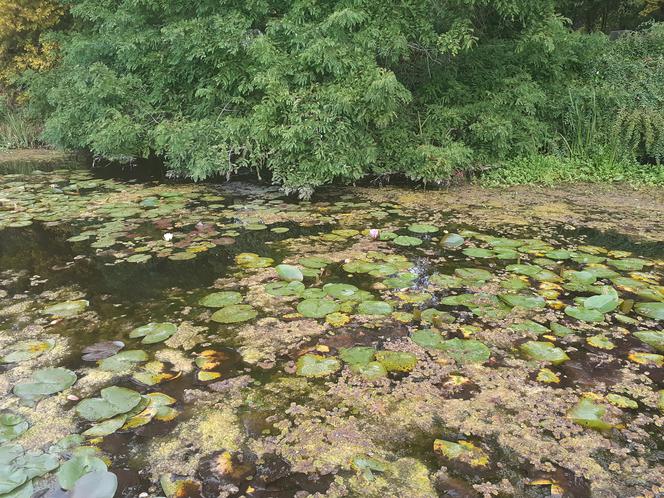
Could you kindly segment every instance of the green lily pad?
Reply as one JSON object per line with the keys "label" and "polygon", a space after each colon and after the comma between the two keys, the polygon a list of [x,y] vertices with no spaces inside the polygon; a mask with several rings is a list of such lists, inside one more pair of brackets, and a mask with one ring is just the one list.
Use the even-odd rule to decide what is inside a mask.
{"label": "green lily pad", "polygon": [[23,416],[9,412],[0,413],[0,443],[4,443],[11,440],[15,439],[23,433],[29,428],[29,424]]}
{"label": "green lily pad", "polygon": [[265,293],[275,296],[298,296],[302,295],[305,291],[305,286],[302,282],[296,281],[289,282],[281,281],[276,282],[272,282],[265,285]]}
{"label": "green lily pad", "polygon": [[452,324],[456,320],[454,316],[446,312],[434,308],[430,308],[421,312],[420,318],[421,322],[426,323],[432,323],[437,326],[438,326],[442,323]]}
{"label": "green lily pad", "polygon": [[57,475],[58,481],[61,487],[66,490],[72,490],[78,480],[87,474],[94,472],[105,472],[107,467],[103,460],[93,454],[83,453],[72,457],[71,459],[63,463],[58,470]]}
{"label": "green lily pad", "polygon": [[251,305],[237,304],[233,305],[227,306],[218,310],[212,315],[210,319],[215,322],[225,324],[244,322],[252,319],[256,317],[258,313]]}
{"label": "green lily pad", "polygon": [[556,365],[563,363],[571,358],[560,348],[549,342],[539,341],[528,341],[520,346],[521,352],[529,359],[540,361],[546,361]]}
{"label": "green lily pad", "polygon": [[441,334],[435,331],[428,329],[421,329],[416,331],[411,334],[411,338],[415,343],[424,348],[440,349],[442,348],[443,338]]}
{"label": "green lily pad", "polygon": [[303,266],[307,268],[316,269],[321,269],[332,263],[332,260],[324,257],[316,256],[306,257],[300,258],[298,262]]}
{"label": "green lily pad", "polygon": [[631,399],[624,396],[613,393],[611,393],[606,396],[606,398],[611,404],[620,408],[638,409],[638,403]]}
{"label": "green lily pad", "polygon": [[373,472],[384,472],[389,468],[385,462],[363,455],[354,457],[351,461],[351,468],[356,471],[361,472],[362,476],[369,481],[374,480]]}
{"label": "green lily pad", "polygon": [[442,342],[438,349],[444,351],[457,362],[462,364],[469,363],[482,363],[486,361],[490,358],[491,350],[483,343],[473,339],[465,339],[453,338]]}
{"label": "green lily pad", "polygon": [[639,271],[650,262],[637,258],[626,258],[622,259],[607,260],[607,263],[612,266],[621,271]]}
{"label": "green lily pad", "polygon": [[417,357],[411,353],[392,351],[378,351],[374,354],[376,359],[388,372],[409,372],[414,368],[417,362]]}
{"label": "green lily pad", "polygon": [[339,310],[339,306],[336,302],[326,299],[305,299],[298,304],[297,309],[299,313],[308,318],[322,318],[331,313],[333,313]]}
{"label": "green lily pad", "polygon": [[456,276],[460,277],[462,279],[468,281],[472,281],[483,282],[488,280],[492,278],[492,274],[486,270],[473,268],[457,268],[454,272]]}
{"label": "green lily pad", "polygon": [[113,418],[106,420],[94,425],[82,433],[83,435],[91,437],[101,437],[109,435],[114,433],[124,425],[126,421],[127,417],[126,415],[120,415]]}
{"label": "green lily pad", "polygon": [[240,303],[243,298],[239,292],[229,291],[213,292],[205,296],[198,301],[198,304],[202,306],[214,308],[219,308]]}
{"label": "green lily pad", "polygon": [[592,309],[604,313],[610,312],[617,308],[619,304],[619,299],[618,295],[614,289],[610,288],[608,292],[586,298],[583,302],[583,307],[587,309]]}
{"label": "green lily pad", "polygon": [[366,364],[358,365],[352,369],[357,373],[367,380],[372,381],[377,380],[383,378],[387,376],[388,372],[384,365],[377,361],[372,361]]}
{"label": "green lily pad", "polygon": [[438,232],[438,228],[432,225],[424,224],[413,224],[408,227],[408,230],[411,232],[421,234],[434,233]]}
{"label": "green lily pad", "polygon": [[118,484],[116,475],[107,471],[98,470],[85,474],[77,480],[71,492],[71,498],[114,498]]}
{"label": "green lily pad", "polygon": [[355,346],[350,348],[344,348],[339,351],[340,358],[346,363],[353,366],[365,365],[373,360],[375,352],[374,348],[366,346]]}
{"label": "green lily pad", "polygon": [[465,239],[460,235],[455,233],[451,233],[444,236],[441,241],[441,245],[447,248],[451,249],[461,247],[465,243]]}
{"label": "green lily pad", "polygon": [[236,256],[235,259],[236,264],[241,267],[246,269],[250,269],[265,268],[271,266],[274,262],[273,258],[262,257],[257,254],[253,253],[241,253]]}
{"label": "green lily pad", "polygon": [[451,460],[457,460],[475,467],[481,467],[488,465],[488,457],[485,452],[470,442],[464,441],[455,442],[446,440],[436,439],[433,445],[434,452],[435,452]]}
{"label": "green lily pad", "polygon": [[578,424],[587,427],[602,430],[611,429],[613,425],[603,420],[606,411],[606,407],[596,404],[591,400],[583,397],[568,413],[568,417]]}
{"label": "green lily pad", "polygon": [[592,309],[588,309],[580,307],[567,306],[564,311],[567,315],[582,321],[587,322],[600,322],[604,321],[604,314],[598,310]]}
{"label": "green lily pad", "polygon": [[358,306],[358,313],[364,315],[372,315],[377,316],[390,314],[393,310],[391,305],[389,303],[382,301],[362,301]]}
{"label": "green lily pad", "polygon": [[297,375],[311,378],[326,377],[338,371],[341,367],[341,363],[338,359],[314,354],[306,354],[297,359],[296,370]]}
{"label": "green lily pad", "polygon": [[118,415],[127,413],[135,407],[141,402],[141,396],[138,392],[125,388],[116,386],[112,386],[101,390],[99,398],[84,399],[78,403],[75,409],[79,416],[89,421],[96,422],[103,420],[109,419]]}
{"label": "green lily pad", "polygon": [[386,279],[382,282],[389,288],[394,289],[401,289],[405,288],[410,287],[417,278],[417,275],[412,273],[400,273],[395,276]]}
{"label": "green lily pad", "polygon": [[429,279],[429,283],[437,287],[444,288],[459,288],[463,287],[463,283],[462,279],[457,276],[454,276],[442,274],[433,274]]}
{"label": "green lily pad", "polygon": [[576,332],[575,331],[559,323],[555,322],[551,322],[550,325],[551,331],[553,331],[556,336],[563,337],[568,335],[572,335]]}
{"label": "green lily pad", "polygon": [[491,258],[495,257],[494,251],[488,249],[472,247],[470,247],[463,250],[462,253],[467,256],[477,258]]}
{"label": "green lily pad", "polygon": [[35,358],[51,350],[55,345],[55,341],[51,339],[43,341],[33,340],[21,341],[7,348],[10,352],[0,358],[0,363],[15,363],[24,361]]}
{"label": "green lily pad", "polygon": [[610,341],[607,337],[602,334],[598,334],[590,337],[586,340],[588,344],[594,347],[601,349],[610,350],[616,347],[614,343]]}
{"label": "green lily pad", "polygon": [[115,372],[124,372],[130,370],[136,363],[145,362],[149,358],[146,352],[141,350],[127,350],[103,359],[99,363],[100,370]]}
{"label": "green lily pad", "polygon": [[164,341],[176,333],[178,327],[174,324],[169,322],[158,323],[152,322],[136,328],[131,331],[129,335],[130,338],[135,338],[142,337],[141,343],[146,344],[152,344]]}
{"label": "green lily pad", "polygon": [[500,299],[507,304],[512,307],[519,307],[527,309],[543,309],[546,305],[544,298],[537,296],[530,296],[519,294],[500,294]]}
{"label": "green lily pad", "polygon": [[19,397],[28,404],[34,404],[43,398],[61,391],[70,387],[76,382],[77,378],[75,373],[64,368],[59,367],[57,368],[46,368],[33,371],[29,381],[22,381],[16,384],[13,389],[14,394]]}
{"label": "green lily pad", "polygon": [[652,347],[656,350],[660,352],[664,352],[664,331],[660,330],[641,330],[633,333],[633,335],[646,344]]}
{"label": "green lily pad", "polygon": [[647,302],[643,303],[639,303],[635,304],[634,308],[636,312],[640,315],[656,320],[660,321],[664,321],[664,302]]}
{"label": "green lily pad", "polygon": [[280,264],[275,267],[275,270],[280,279],[288,282],[297,281],[302,281],[304,277],[302,271],[298,268],[292,265],[284,264]]}
{"label": "green lily pad", "polygon": [[423,243],[422,239],[416,237],[408,236],[397,236],[392,242],[397,245],[401,246],[410,247],[418,246]]}
{"label": "green lily pad", "polygon": [[360,289],[353,285],[340,283],[332,283],[323,285],[323,291],[328,295],[334,298],[342,301],[349,300],[356,300],[354,299],[359,290]]}
{"label": "green lily pad", "polygon": [[52,316],[55,318],[67,318],[75,316],[81,313],[89,306],[89,302],[86,300],[75,300],[73,301],[66,301],[45,307],[42,311],[42,313]]}

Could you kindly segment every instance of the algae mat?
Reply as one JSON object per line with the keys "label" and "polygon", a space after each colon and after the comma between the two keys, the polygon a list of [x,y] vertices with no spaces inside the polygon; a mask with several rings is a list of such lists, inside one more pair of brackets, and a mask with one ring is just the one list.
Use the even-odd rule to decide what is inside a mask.
{"label": "algae mat", "polygon": [[97,178],[85,170],[2,176],[0,186],[0,497],[361,497],[543,497],[548,496],[595,497],[656,496],[662,493],[662,426],[664,422],[664,265],[658,200],[637,199],[638,194],[605,192],[590,201],[578,191],[477,190],[425,193],[396,189],[351,189],[299,203],[270,188],[233,183],[226,186],[124,182]]}

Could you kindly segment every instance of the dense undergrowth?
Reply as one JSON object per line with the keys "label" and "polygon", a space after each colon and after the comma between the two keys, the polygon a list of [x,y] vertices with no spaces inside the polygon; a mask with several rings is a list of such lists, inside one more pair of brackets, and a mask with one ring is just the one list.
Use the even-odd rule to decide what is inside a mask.
{"label": "dense undergrowth", "polygon": [[[14,51],[5,48],[4,66],[21,66],[19,71],[4,71],[5,81],[28,105],[32,117],[44,121],[43,140],[59,147],[90,150],[99,157],[124,160],[152,156],[162,157],[173,175],[200,179],[249,169],[304,197],[318,186],[337,181],[354,181],[367,176],[403,176],[422,183],[446,184],[451,178],[483,170],[486,183],[553,182],[563,179],[601,181],[624,179],[634,183],[661,184],[664,146],[664,42],[663,8],[660,1],[598,2],[500,0],[379,2],[365,1],[314,3],[307,1],[202,2],[196,8],[171,0],[136,2],[100,0],[73,0],[59,24],[44,13],[42,36],[15,34]],[[634,28],[616,40],[604,33],[616,28]],[[27,56],[41,53],[43,65]]]}

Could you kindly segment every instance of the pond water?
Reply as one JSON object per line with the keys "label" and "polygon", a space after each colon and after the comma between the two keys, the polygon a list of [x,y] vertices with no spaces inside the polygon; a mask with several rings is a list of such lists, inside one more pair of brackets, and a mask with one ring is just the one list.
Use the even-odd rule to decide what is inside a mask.
{"label": "pond water", "polygon": [[200,185],[122,181],[95,177],[91,171],[59,171],[2,176],[0,188],[0,497],[307,497],[656,496],[663,492],[664,248],[655,227],[648,231],[648,216],[615,215],[612,232],[581,205],[550,204],[533,220],[494,201],[492,213],[479,216],[490,202],[444,203],[444,194],[364,189],[327,192],[308,202],[289,199],[274,188],[244,184]]}

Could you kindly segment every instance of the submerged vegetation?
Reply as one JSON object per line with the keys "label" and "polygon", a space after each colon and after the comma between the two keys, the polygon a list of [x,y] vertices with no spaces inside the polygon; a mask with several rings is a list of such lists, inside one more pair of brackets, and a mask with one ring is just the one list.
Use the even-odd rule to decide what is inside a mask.
{"label": "submerged vegetation", "polygon": [[[27,498],[45,489],[46,497],[67,490],[76,498],[148,497],[429,497],[453,495],[473,497],[597,497],[656,496],[662,493],[661,430],[664,423],[664,268],[661,219],[664,208],[656,198],[630,199],[631,209],[604,199],[606,212],[575,201],[583,192],[516,192],[520,202],[495,195],[490,203],[473,192],[420,194],[398,189],[360,190],[322,194],[311,202],[289,200],[275,188],[125,182],[94,177],[89,171],[58,171],[0,178],[0,497]],[[606,235],[592,227],[603,227],[607,216],[619,231]]]}

